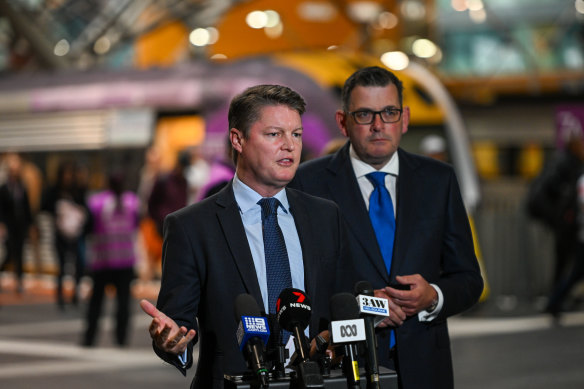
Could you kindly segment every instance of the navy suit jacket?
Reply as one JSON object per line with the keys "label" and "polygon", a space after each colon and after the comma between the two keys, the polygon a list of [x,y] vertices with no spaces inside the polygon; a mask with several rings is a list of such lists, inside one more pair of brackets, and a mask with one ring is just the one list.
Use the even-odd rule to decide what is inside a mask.
{"label": "navy suit jacket", "polygon": [[[236,339],[237,321],[234,314],[234,300],[239,294],[246,293],[253,296],[260,307],[264,306],[251,252],[230,182],[225,188],[215,195],[171,214],[165,219],[163,251],[163,271],[157,307],[179,325],[198,330],[195,341],[199,341],[199,357],[196,374],[191,387],[202,388],[223,388],[223,373],[244,372],[246,365]],[[312,301],[312,314],[310,324],[311,337],[317,334],[322,325],[321,320],[328,320],[330,296],[341,291],[341,278],[336,274],[342,267],[340,262],[348,260],[344,226],[338,207],[332,202],[291,189],[287,189],[287,195],[300,240],[304,264],[305,292]],[[157,355],[185,372],[175,355],[167,354],[154,347]],[[193,344],[189,344],[187,369],[192,365],[192,350]]]}
{"label": "navy suit jacket", "polygon": [[[396,330],[396,342],[400,377],[405,389],[453,388],[453,377],[449,337],[445,318],[466,310],[477,302],[483,287],[483,283],[474,250],[471,231],[454,170],[450,165],[398,149],[399,163],[399,175],[397,181],[397,197],[396,230],[391,273],[387,273],[371,222],[351,164],[348,141],[336,154],[303,163],[290,186],[314,195],[335,201],[341,210],[348,228],[352,264],[345,269],[345,277],[353,276],[352,283],[367,279],[376,290],[394,282],[396,275],[419,274],[430,283],[436,284],[444,294],[444,305],[438,317],[430,322],[420,322],[417,316],[408,317],[402,326]],[[380,363],[387,366],[389,361],[389,343],[387,331],[378,331]]]}

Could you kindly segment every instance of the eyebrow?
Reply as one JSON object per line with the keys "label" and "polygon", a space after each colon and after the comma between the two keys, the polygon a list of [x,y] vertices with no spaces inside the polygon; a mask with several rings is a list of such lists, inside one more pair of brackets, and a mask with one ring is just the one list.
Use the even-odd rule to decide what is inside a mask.
{"label": "eyebrow", "polygon": [[[367,107],[358,107],[360,108],[356,108],[353,112],[361,111],[366,110],[371,111],[375,111],[374,109]],[[397,106],[393,105],[389,105],[382,108],[381,111],[387,109],[401,109]]]}
{"label": "eyebrow", "polygon": [[[265,127],[264,130],[269,130],[269,129],[281,131],[286,131],[286,129],[282,127],[276,126],[267,126],[269,127]],[[300,127],[299,127],[292,129],[292,131],[303,130],[304,130],[303,126],[302,126]]]}

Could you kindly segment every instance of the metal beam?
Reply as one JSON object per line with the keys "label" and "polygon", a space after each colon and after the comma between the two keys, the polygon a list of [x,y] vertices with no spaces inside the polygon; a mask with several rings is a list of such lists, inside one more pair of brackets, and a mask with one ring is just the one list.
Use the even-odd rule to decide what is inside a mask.
{"label": "metal beam", "polygon": [[0,0],[0,13],[6,16],[10,21],[13,27],[14,31],[28,41],[32,48],[37,58],[44,67],[51,69],[68,69],[70,65],[66,58],[54,55],[54,45],[46,39],[43,33],[36,27],[36,23],[29,21],[24,15],[13,8],[9,1],[4,0]]}

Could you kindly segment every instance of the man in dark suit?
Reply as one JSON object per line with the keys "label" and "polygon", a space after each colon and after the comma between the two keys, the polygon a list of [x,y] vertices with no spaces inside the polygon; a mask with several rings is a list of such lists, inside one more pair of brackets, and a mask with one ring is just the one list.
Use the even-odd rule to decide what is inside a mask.
{"label": "man in dark suit", "polygon": [[164,232],[162,284],[156,308],[146,300],[141,301],[142,309],[153,318],[149,331],[153,339],[155,352],[166,361],[176,366],[183,372],[192,365],[192,349],[195,342],[200,341],[199,358],[192,388],[222,388],[224,373],[242,372],[247,368],[236,339],[237,322],[234,316],[234,298],[243,293],[251,294],[266,313],[274,314],[276,293],[268,293],[268,263],[262,235],[262,211],[259,203],[264,198],[278,198],[277,218],[285,241],[292,287],[304,290],[312,300],[312,314],[309,326],[311,337],[317,334],[321,318],[327,318],[329,297],[338,291],[340,261],[347,257],[342,219],[338,207],[330,201],[285,188],[296,172],[300,159],[302,144],[302,129],[301,115],[305,109],[304,99],[286,86],[260,85],[248,89],[232,100],[229,112],[230,139],[233,147],[236,170],[235,178],[217,194],[171,214],[166,218]]}
{"label": "man in dark suit", "polygon": [[28,192],[22,180],[22,159],[20,155],[16,153],[7,153],[5,159],[8,173],[6,182],[0,186],[0,243],[3,239],[3,235],[7,235],[4,243],[5,257],[0,266],[0,272],[4,271],[10,261],[12,261],[17,281],[17,292],[21,294],[24,290],[23,279],[23,261],[24,245],[33,221],[32,213],[30,208]]}
{"label": "man in dark suit", "polygon": [[[344,273],[354,276],[353,281],[368,280],[375,290],[375,295],[389,299],[390,315],[378,332],[380,364],[397,370],[401,389],[453,388],[453,374],[446,318],[470,308],[479,298],[483,285],[473,247],[471,232],[454,171],[450,165],[403,151],[399,146],[402,135],[407,131],[410,115],[408,107],[402,104],[402,84],[393,73],[378,67],[360,69],[346,81],[342,93],[342,109],[336,112],[337,123],[342,133],[350,140],[334,154],[303,163],[290,186],[335,201],[341,210],[348,227],[352,265]],[[372,221],[370,204],[378,203],[373,194],[383,192],[387,195],[389,216]],[[382,176],[378,187],[372,182],[375,175]],[[373,227],[381,219],[382,228]],[[388,286],[397,284],[408,290]],[[379,232],[387,227],[390,232]]]}

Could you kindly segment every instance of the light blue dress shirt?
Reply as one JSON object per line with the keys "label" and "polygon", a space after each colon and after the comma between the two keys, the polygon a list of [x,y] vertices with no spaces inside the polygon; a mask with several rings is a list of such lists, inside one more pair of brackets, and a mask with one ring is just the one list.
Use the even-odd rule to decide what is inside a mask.
{"label": "light blue dress shirt", "polygon": [[[261,215],[261,207],[257,202],[263,197],[246,185],[235,175],[233,181],[233,189],[236,202],[237,202],[251,252],[264,304],[265,313],[269,312],[268,305],[268,295],[263,237]],[[304,291],[304,270],[302,252],[299,238],[284,188],[274,196],[280,201],[281,205],[278,209],[278,222],[283,234],[288,255],[293,287]],[[186,351],[178,357],[183,366],[187,363]],[[286,348],[291,348],[292,342],[292,336]],[[308,336],[309,328],[307,327],[304,333]]]}
{"label": "light blue dress shirt", "polygon": [[[239,179],[236,174],[233,180],[233,189],[251,251],[264,305],[265,313],[269,312],[265,258],[261,216],[261,207],[257,203],[262,197]],[[288,255],[293,287],[304,291],[304,270],[302,252],[299,238],[286,194],[287,190],[283,189],[274,196],[280,201],[281,205],[278,209],[278,222],[283,234]]]}

